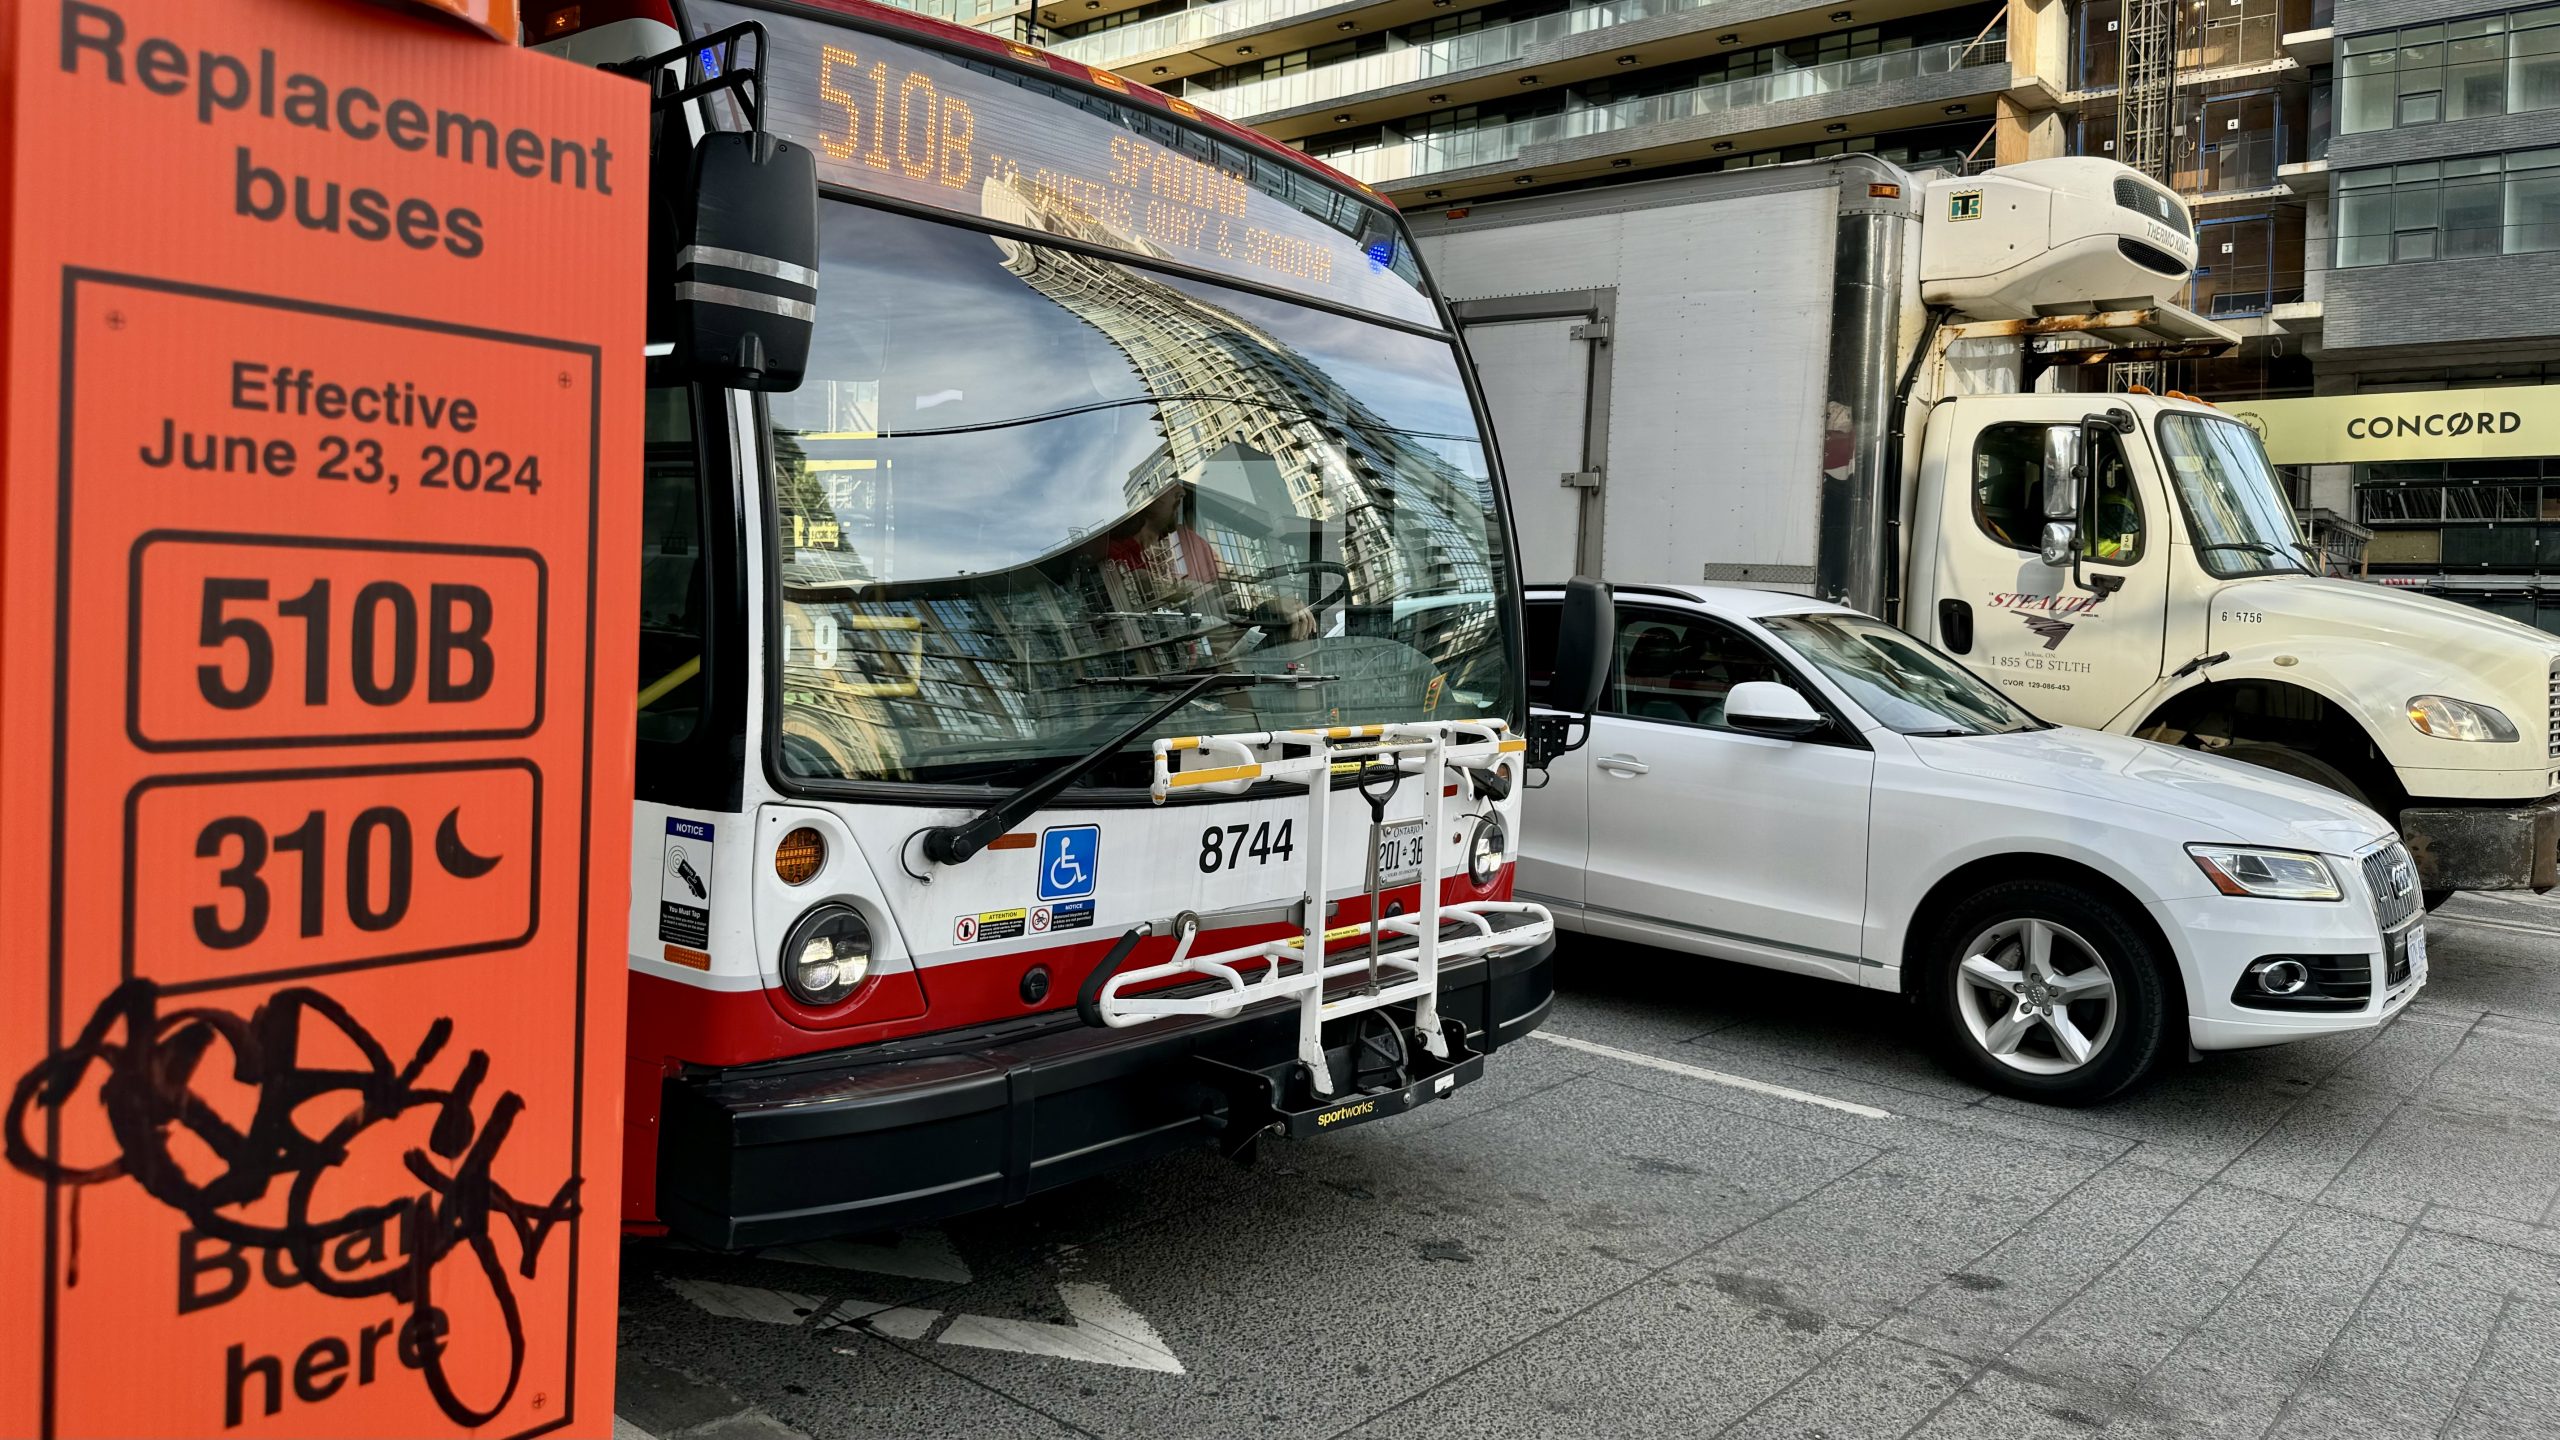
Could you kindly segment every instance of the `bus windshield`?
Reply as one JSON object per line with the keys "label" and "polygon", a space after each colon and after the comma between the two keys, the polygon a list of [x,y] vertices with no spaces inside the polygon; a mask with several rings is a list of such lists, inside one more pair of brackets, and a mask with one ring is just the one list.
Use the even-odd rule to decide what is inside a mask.
{"label": "bus windshield", "polygon": [[[1276,683],[1212,694],[1165,722],[1166,734],[1506,714],[1516,698],[1502,623],[1511,572],[1488,466],[1452,345],[1443,339],[1073,249],[834,200],[822,206],[818,329],[805,384],[769,401],[782,620],[776,647],[782,773],[803,780],[1005,781],[1089,750],[1162,700],[1167,677],[1233,670],[1271,674]],[[1094,222],[1054,212],[1024,185],[986,204],[1016,226],[1081,241]]]}
{"label": "bus windshield", "polygon": [[[764,24],[769,54],[750,54],[763,124],[813,152],[822,187],[816,333],[803,385],[766,401],[778,622],[767,649],[779,707],[773,766],[785,780],[1015,783],[1098,747],[1199,675],[1252,673],[1271,683],[1213,690],[1164,721],[1162,734],[1494,716],[1519,704],[1505,622],[1516,600],[1496,490],[1457,356],[1401,226],[1383,205],[1162,107],[1068,83],[1024,49],[1017,64],[762,6],[686,0],[696,37],[747,18]],[[1089,783],[1143,783],[1143,746]],[[736,105],[714,100],[721,123],[741,123]]]}

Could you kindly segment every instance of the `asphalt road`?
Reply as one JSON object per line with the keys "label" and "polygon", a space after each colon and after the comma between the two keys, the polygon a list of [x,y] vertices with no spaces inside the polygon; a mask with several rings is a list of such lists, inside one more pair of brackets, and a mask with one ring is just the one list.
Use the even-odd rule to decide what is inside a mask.
{"label": "asphalt road", "polygon": [[641,1246],[625,1250],[620,1409],[626,1428],[665,1437],[1363,1436],[2085,1437],[2545,1437],[2560,1432],[2560,894],[2537,902],[2463,895],[2431,921],[2431,988],[2381,1032],[2175,1064],[2132,1099],[2075,1113],[2010,1102],[1949,1078],[1909,1042],[1900,1002],[1831,985],[1612,944],[1569,949],[1549,1036],[1498,1053],[1481,1082],[1417,1113],[1265,1154],[1254,1169],[1189,1157],[931,1232],[749,1258]]}

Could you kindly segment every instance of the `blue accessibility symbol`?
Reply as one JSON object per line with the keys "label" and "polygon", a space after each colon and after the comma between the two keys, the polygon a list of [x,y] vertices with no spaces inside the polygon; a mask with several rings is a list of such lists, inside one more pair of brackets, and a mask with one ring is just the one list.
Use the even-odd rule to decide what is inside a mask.
{"label": "blue accessibility symbol", "polygon": [[1087,825],[1051,828],[1043,831],[1039,865],[1038,898],[1043,901],[1071,900],[1094,895],[1098,876],[1099,826]]}

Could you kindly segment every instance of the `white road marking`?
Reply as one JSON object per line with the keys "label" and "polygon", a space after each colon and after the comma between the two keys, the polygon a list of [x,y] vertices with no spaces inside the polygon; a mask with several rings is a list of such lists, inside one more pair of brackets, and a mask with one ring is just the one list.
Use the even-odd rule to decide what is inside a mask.
{"label": "white road marking", "polygon": [[1185,1373],[1185,1368],[1152,1326],[1104,1285],[1088,1282],[1062,1282],[1058,1287],[1071,1319],[1064,1325],[960,1314],[935,1339],[940,1343],[1037,1355],[1173,1374]]}
{"label": "white road marking", "polygon": [[[1065,1324],[946,1312],[848,1297],[832,1303],[817,1295],[688,1278],[663,1277],[665,1286],[714,1316],[782,1326],[851,1326],[894,1339],[957,1345],[1174,1374],[1186,1369],[1153,1326],[1102,1283],[1062,1280],[1057,1287],[1069,1317]],[[951,1283],[967,1283],[972,1273],[939,1232],[902,1233],[895,1244],[826,1241],[763,1249],[761,1259]],[[1061,1268],[1073,1274],[1078,1257],[1061,1256]]]}
{"label": "white road marking", "polygon": [[1867,1105],[1639,1053],[1542,1030],[1531,1031],[1531,1038],[1659,1071],[1874,1119],[1893,1119],[1892,1112]]}
{"label": "white road marking", "polygon": [[712,1315],[776,1325],[797,1326],[828,1306],[821,1297],[796,1292],[781,1291],[686,1278],[664,1277],[666,1286]]}

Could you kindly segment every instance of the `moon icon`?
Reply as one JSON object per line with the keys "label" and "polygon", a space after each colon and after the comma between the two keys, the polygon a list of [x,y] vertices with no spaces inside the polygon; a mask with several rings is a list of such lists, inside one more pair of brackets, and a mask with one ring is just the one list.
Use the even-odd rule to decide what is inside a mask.
{"label": "moon icon", "polygon": [[465,846],[458,833],[458,806],[448,812],[438,827],[435,843],[437,858],[442,867],[457,878],[472,879],[486,874],[498,864],[503,857],[477,855]]}

